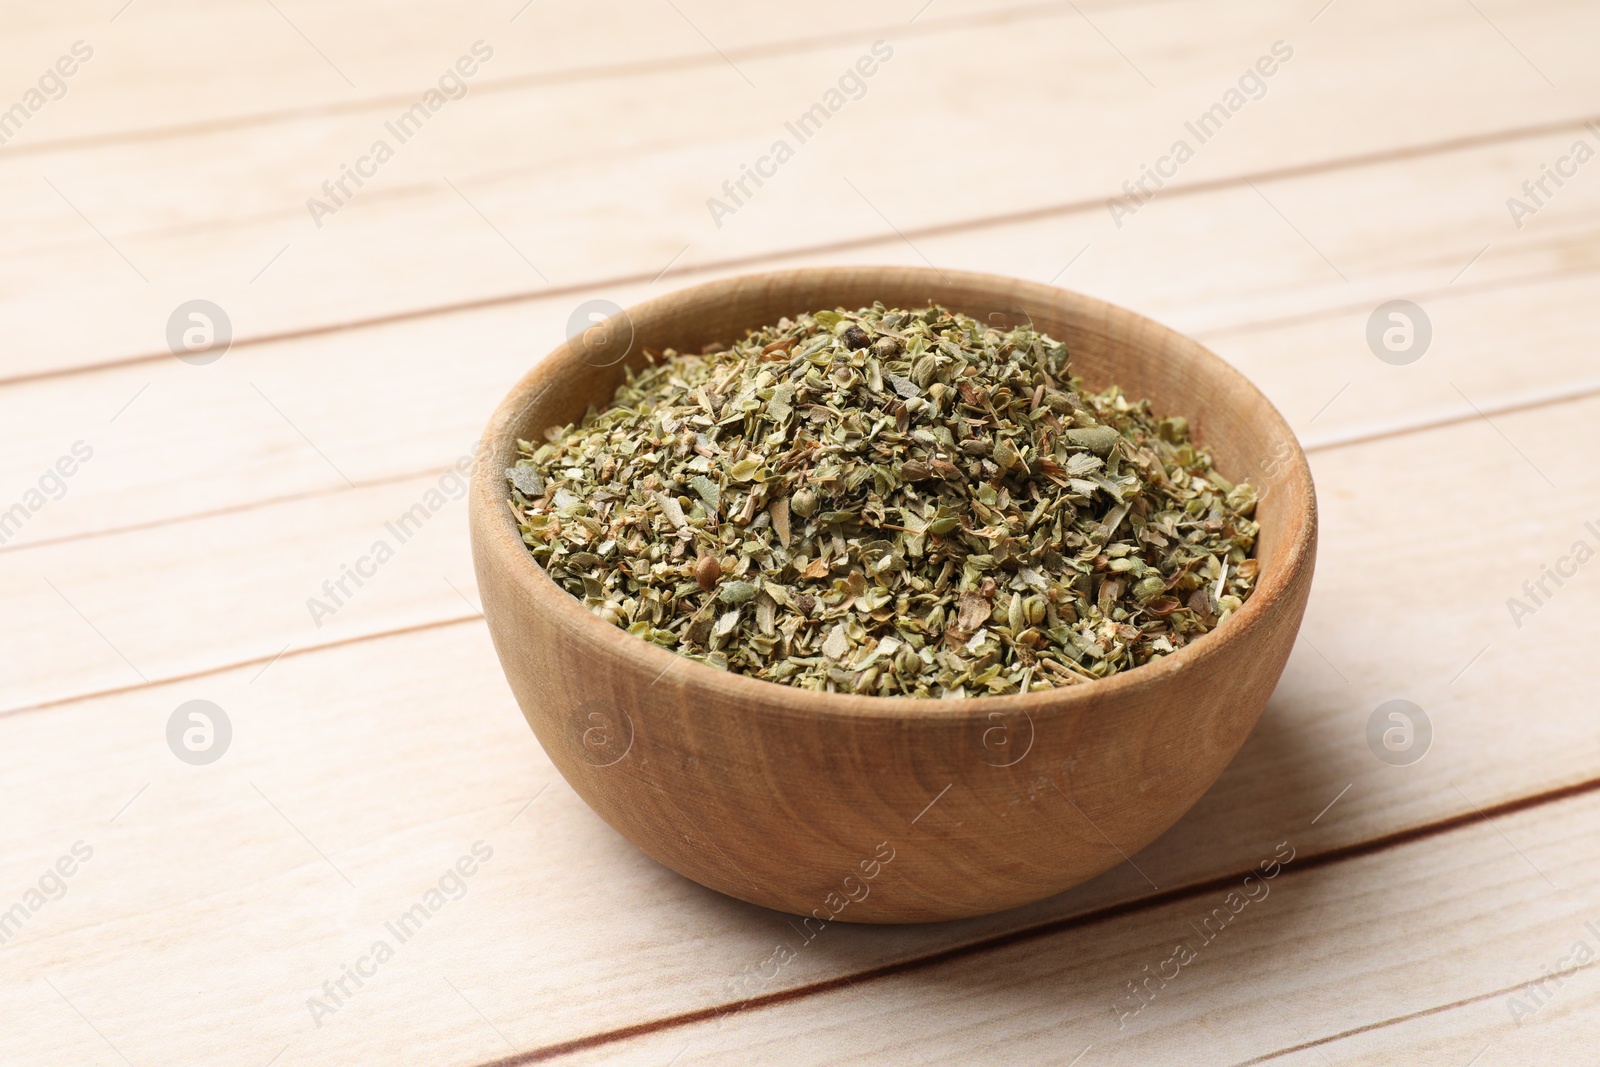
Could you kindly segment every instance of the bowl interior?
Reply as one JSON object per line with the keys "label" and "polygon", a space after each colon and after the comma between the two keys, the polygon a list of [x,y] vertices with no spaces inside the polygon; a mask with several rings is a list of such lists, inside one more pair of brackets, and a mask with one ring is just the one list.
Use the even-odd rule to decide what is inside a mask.
{"label": "bowl interior", "polygon": [[541,441],[546,428],[580,420],[591,405],[603,408],[624,378],[624,368],[644,365],[644,350],[698,351],[707,344],[734,342],[751,329],[808,311],[882,303],[907,308],[937,303],[1002,328],[1027,323],[1067,344],[1073,373],[1094,391],[1116,384],[1132,399],[1148,398],[1156,414],[1186,416],[1194,439],[1211,451],[1218,470],[1233,481],[1249,481],[1258,491],[1260,579],[1241,621],[1286,581],[1284,557],[1307,544],[1314,528],[1314,503],[1309,472],[1292,431],[1266,398],[1238,372],[1198,343],[1133,312],[1066,290],[997,276],[901,267],[855,267],[814,269],[737,277],[691,288],[630,308],[604,326],[612,343],[599,351],[571,340],[523,382],[525,388],[540,380],[517,410],[502,413],[486,442],[495,474],[516,461],[515,438]]}

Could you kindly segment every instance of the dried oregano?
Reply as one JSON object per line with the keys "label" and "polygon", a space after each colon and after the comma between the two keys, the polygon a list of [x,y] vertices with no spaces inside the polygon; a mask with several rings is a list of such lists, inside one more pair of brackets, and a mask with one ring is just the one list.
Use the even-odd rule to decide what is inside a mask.
{"label": "dried oregano", "polygon": [[817,311],[694,355],[646,352],[648,367],[631,373],[607,410],[589,412],[580,425],[550,428],[545,445],[520,441],[521,459],[506,475],[524,542],[553,579],[602,618],[638,636],[720,668],[810,689],[888,695],[960,697],[1038,690],[1101,678],[1173,651],[1225,621],[1249,595],[1256,575],[1254,489],[1219,475],[1180,417],[1159,418],[1116,388],[1086,396],[1069,376],[1067,347],[1029,328],[1000,331],[939,307],[904,312],[876,306],[858,311]]}

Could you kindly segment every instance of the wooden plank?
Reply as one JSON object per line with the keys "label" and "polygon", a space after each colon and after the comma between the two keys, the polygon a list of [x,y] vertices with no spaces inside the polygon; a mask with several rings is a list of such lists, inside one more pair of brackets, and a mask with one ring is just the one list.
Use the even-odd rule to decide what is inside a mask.
{"label": "wooden plank", "polygon": [[[190,522],[124,531],[115,542],[59,542],[20,552],[0,552],[0,568],[19,608],[2,626],[19,666],[6,679],[4,708],[276,655],[286,645],[305,646],[470,612],[457,590],[472,590],[457,478],[436,474],[295,499],[261,509],[229,510]],[[1479,492],[1477,480],[1451,475],[1464,447],[1483,448],[1509,485],[1539,501],[1528,522],[1546,537],[1537,554],[1507,553],[1490,565],[1505,592],[1468,609],[1484,620],[1505,614],[1504,602],[1545,555],[1565,548],[1589,519],[1580,490],[1596,477],[1562,442],[1598,402],[1588,401],[1457,425],[1421,437],[1396,438],[1314,456],[1322,486],[1326,540],[1382,551],[1380,542],[1363,541],[1363,517],[1340,526],[1343,503],[1390,510],[1393,473],[1374,483],[1362,463],[1377,455],[1407,469],[1424,453],[1437,458],[1403,494],[1426,494],[1470,515]],[[251,437],[251,423],[240,421],[228,430],[269,461],[321,470],[343,461],[342,444],[306,405],[314,390],[287,391],[274,379],[235,378],[230,387],[253,402],[257,426],[271,427],[270,444]],[[327,593],[324,582],[336,582],[380,541],[396,551],[370,584]],[[1313,413],[1339,386],[1287,366],[1282,381],[1301,382],[1302,391],[1285,410]],[[1457,366],[1436,379],[1411,378],[1412,395],[1441,397],[1454,380],[1477,392],[1477,383]],[[1515,371],[1501,359],[1504,335],[1487,334],[1481,365],[1485,376],[1502,380]],[[118,468],[98,469],[89,461],[65,500],[94,502],[94,478],[116,477]],[[1346,400],[1355,418],[1371,418],[1365,407],[1385,403],[1381,377]],[[420,534],[403,540],[394,524],[420,503],[429,517]],[[1487,553],[1486,531],[1457,532],[1442,544]],[[194,624],[198,640],[174,641],[173,606]],[[1397,582],[1411,582],[1433,563],[1419,559],[1394,575]],[[463,436],[445,456],[445,463],[464,461],[473,444]],[[1478,647],[1451,650],[1454,671]],[[162,469],[181,486],[181,457]],[[1420,512],[1413,521],[1420,538],[1434,512]],[[1342,556],[1327,549],[1322,581]],[[1467,591],[1441,573],[1437,583],[1454,593]],[[1354,609],[1365,615],[1388,602],[1378,599]],[[1445,569],[1461,567],[1458,555],[1445,552]],[[167,592],[160,598],[148,597],[152,580]],[[252,468],[231,472],[251,486]],[[343,410],[323,408],[334,427]],[[1587,357],[1573,344],[1574,370]],[[1318,630],[1315,605],[1308,628]],[[161,418],[153,397],[150,417]]]}
{"label": "wooden plank", "polygon": [[[1592,916],[1547,947],[1547,958],[1510,977],[1507,986],[1465,998],[1463,1003],[1441,1009],[1427,1009],[1332,1039],[1310,1039],[1281,1053],[1266,1055],[1247,1063],[1268,1063],[1281,1067],[1308,1067],[1312,1064],[1377,1067],[1394,1062],[1395,1050],[1403,1049],[1430,1062],[1469,1064],[1477,1056],[1480,1063],[1562,1062],[1591,1039],[1600,996],[1593,959],[1600,941],[1587,924],[1595,921]],[[1590,963],[1576,963],[1587,951]]]}
{"label": "wooden plank", "polygon": [[[0,721],[12,817],[0,831],[16,871],[42,870],[81,839],[95,854],[5,948],[13,962],[0,986],[7,1017],[18,1021],[0,1040],[10,1063],[47,1063],[106,1053],[42,979],[47,979],[130,1060],[214,1059],[315,1063],[409,1057],[464,1065],[733,1000],[730,995],[792,930],[782,917],[704,892],[644,858],[606,828],[555,777],[513,708],[480,629],[457,627],[284,659],[257,680],[247,669]],[[754,1047],[784,1063],[828,1040],[828,1057],[936,1048],[978,1050],[1000,1040],[1015,1046],[1011,1062],[1034,1062],[1036,1040],[1064,1062],[1091,1041],[1128,1063],[1204,1027],[1203,1062],[1225,1062],[1467,995],[1532,974],[1590,911],[1582,895],[1600,873],[1582,843],[1597,806],[1594,795],[1496,819],[1497,833],[1470,814],[1494,801],[1478,765],[1495,757],[1536,778],[1536,764],[1478,745],[1478,763],[1444,751],[1410,769],[1380,766],[1349,733],[1336,745],[1310,731],[1293,679],[1308,668],[1299,656],[1282,702],[1211,796],[1136,862],[1167,891],[1223,877],[1173,901],[926,970],[728,1019],[720,1036],[707,1027],[677,1029],[595,1054],[662,1063],[690,1040],[698,1063]],[[1007,915],[930,927],[832,927],[758,990],[798,988],[1143,897],[1153,891],[1127,866],[1075,892]],[[1287,839],[1298,857],[1262,904],[1206,951],[1197,970],[1117,1032],[1111,1006],[1232,884]],[[1315,872],[1316,856],[1397,816],[1396,793],[1422,793],[1471,817],[1454,831]],[[178,702],[199,697],[223,705],[235,726],[232,748],[210,767],[187,767],[166,750],[163,725]],[[385,928],[480,839],[495,852],[411,942],[402,944]],[[318,1027],[305,1001],[378,940],[389,939],[397,954]],[[1328,813],[1319,810],[1342,762],[1366,764],[1356,788]],[[1037,808],[1043,833],[1066,811],[1048,790],[1021,802]],[[1260,998],[1264,988],[1293,1023],[1285,1026]],[[1343,931],[1306,948],[1306,929]],[[1424,767],[1463,789],[1422,783]],[[785,1049],[764,1047],[784,1034],[805,1036]],[[1511,845],[1561,888],[1552,892]]]}
{"label": "wooden plank", "polygon": [[[1583,845],[1600,796],[1584,674],[1529,667],[1595,640],[1587,567],[1558,584],[1543,573],[1600,537],[1591,465],[1571,446],[1600,408],[1580,317],[1597,283],[1596,185],[1585,172],[1519,230],[1504,202],[1580,134],[1594,13],[1575,3],[1384,6],[1365,0],[1296,13],[1240,0],[1212,9],[1176,4],[1011,9],[1004,27],[973,28],[978,4],[938,0],[860,102],[720,230],[701,200],[870,39],[880,6],[775,13],[677,0],[758,84],[752,92],[669,5],[618,14],[614,40],[581,32],[600,9],[530,9],[499,50],[505,81],[474,93],[329,228],[309,256],[285,231],[305,192],[475,19],[504,23],[521,0],[401,13],[278,4],[361,78],[355,95],[278,14],[140,0],[107,31],[106,61],[0,154],[9,225],[0,234],[0,374],[45,374],[0,387],[0,510],[82,439],[96,454],[1,550],[0,763],[10,906],[81,839],[95,853],[2,949],[0,1061],[11,1062],[490,1062],[638,1026],[565,1058],[608,1062],[996,1060],[1090,1062],[1461,1062],[1558,1062],[1592,1030],[1594,970],[1578,973],[1521,1029],[1507,1001],[1583,938],[1598,870]],[[567,791],[518,717],[473,607],[458,505],[448,501],[319,628],[304,603],[433,486],[511,379],[558,338],[571,307],[588,294],[620,300],[760,264],[921,259],[1079,284],[1206,338],[1266,388],[1310,445],[1322,495],[1325,552],[1303,639],[1264,721],[1218,786],[1165,838],[1096,882],[1017,912],[935,928],[827,930],[768,981],[750,978],[794,930],[781,918],[701,891],[638,855]],[[1296,60],[1182,176],[1118,230],[1099,202],[1278,35],[1296,43]],[[1285,839],[1300,851],[1272,891],[1119,1031],[1111,1006],[1185,927]],[[166,312],[196,294],[223,300],[246,340],[285,330],[328,332],[242,346],[211,368],[161,359],[81,374],[86,363],[160,353]],[[495,854],[319,1028],[307,1004],[480,840]],[[1380,363],[1362,337],[1376,303],[1416,299],[1434,319],[1434,348],[1409,367]],[[1427,709],[1437,751],[1411,767],[1380,763],[1365,738],[1377,704],[1400,696]],[[223,760],[191,767],[167,749],[167,717],[186,699],[217,700],[236,730]],[[0,68],[25,71],[87,7],[20,13],[0,46]],[[1020,805],[1049,833],[1065,817],[1044,769]],[[961,166],[951,148],[1021,144],[1034,154],[1012,166]],[[48,176],[152,279],[147,286],[43,183]],[[720,1020],[720,1008],[753,991],[800,998]],[[1418,147],[1497,128],[1525,131],[1447,150]],[[930,148],[880,159],[883,129]],[[549,292],[493,227],[552,274]],[[484,298],[520,302],[449,314],[427,311]],[[340,328],[369,316],[418,316],[372,329]]]}
{"label": "wooden plank", "polygon": [[[13,708],[274,655],[288,644],[298,648],[463,615],[472,589],[459,475],[448,471],[303,497],[259,508],[226,510],[176,525],[154,525],[88,541],[69,540],[0,554],[0,569],[19,609],[0,622],[0,637],[18,654],[0,708]],[[1508,616],[1503,599],[1582,532],[1597,474],[1565,445],[1600,401],[1591,400],[1458,423],[1425,435],[1380,440],[1359,447],[1313,454],[1313,467],[1323,488],[1324,582],[1357,550],[1382,556],[1389,527],[1369,528],[1359,509],[1399,515],[1390,493],[1425,494],[1430,507],[1407,519],[1418,541],[1429,526],[1450,525],[1448,533],[1428,535],[1440,549],[1423,559],[1389,562],[1393,581],[1410,586],[1439,559],[1438,594],[1486,630]],[[346,464],[342,438],[330,431],[348,409],[327,410],[328,424],[306,409],[314,390],[285,391],[276,376],[257,389],[253,377],[227,386],[252,404],[255,422],[239,418],[229,430],[263,463],[325,471]],[[1403,378],[1365,352],[1381,372],[1345,389],[1324,419],[1345,402],[1353,422],[1393,404],[1384,393],[1408,381],[1405,398],[1463,413],[1472,411],[1456,388],[1494,397],[1483,383],[1511,383],[1518,367],[1500,358],[1512,340],[1480,320],[1478,361],[1461,361],[1435,375]],[[1537,501],[1522,521],[1542,536],[1481,565],[1500,577],[1501,597],[1467,600],[1480,586],[1452,581],[1447,572],[1494,550],[1493,534],[1476,523],[1445,523],[1442,515],[1475,513],[1483,482],[1459,472],[1463,454],[1500,472],[1500,491]],[[1300,383],[1282,406],[1308,420],[1343,387],[1291,365],[1274,370],[1284,388]],[[1260,353],[1318,353],[1318,340],[1306,327],[1285,327],[1277,341],[1268,333],[1248,335]],[[111,454],[83,466],[65,499],[93,503],[96,480],[118,477]],[[1559,334],[1543,347],[1553,360],[1565,353],[1574,372],[1588,363],[1580,340]],[[196,639],[174,644],[169,627],[180,619],[198,622]],[[463,434],[443,464],[469,465],[472,440]],[[1438,669],[1457,669],[1481,643],[1453,649]],[[154,396],[140,423],[130,423],[129,432],[165,416]],[[359,566],[378,573],[358,587],[343,568]],[[380,540],[395,556],[380,566],[362,558],[380,556]],[[225,473],[254,486],[255,467]],[[312,355],[304,364],[276,370],[309,377]],[[1419,463],[1421,476],[1401,490],[1396,485]],[[181,458],[175,457],[166,476],[182,480]],[[396,525],[419,505],[425,518]],[[357,428],[382,443],[382,427]],[[1521,341],[1525,317],[1511,316]],[[1314,607],[1308,630],[1322,629]],[[1345,664],[1347,675],[1370,664]],[[402,412],[378,405],[391,418]]]}
{"label": "wooden plank", "polygon": [[[1196,333],[1251,375],[1309,442],[1470,411],[1456,387],[1481,408],[1584,386],[1594,378],[1581,331],[1563,309],[1591,298],[1600,243],[1584,222],[1600,204],[1600,186],[1579,186],[1517,234],[1493,193],[1536,164],[1533,155],[1485,149],[1422,163],[1412,161],[1275,183],[1268,188],[1293,211],[1322,202],[1333,219],[1367,204],[1372,233],[1362,240],[1318,240],[1358,281],[1347,285],[1248,188],[1153,203],[1117,240],[1093,245],[1059,280]],[[172,360],[0,387],[0,484],[9,508],[78,439],[96,451],[64,495],[8,531],[7,545],[114,529],[264,500],[400,478],[443,467],[465,450],[508,385],[562,338],[577,295],[239,349],[201,368]],[[918,248],[942,264],[1049,279],[1094,237],[1095,217],[1080,215],[918,240]],[[1363,340],[1367,319],[1378,304],[1401,295],[1420,302],[1435,321],[1434,349],[1417,364],[1394,368],[1374,358]],[[918,252],[897,243],[801,261],[919,261]],[[665,291],[675,280],[610,289],[605,295],[626,304]],[[1506,360],[1506,351],[1537,349],[1539,360]],[[1486,242],[1510,234],[1476,259]]]}
{"label": "wooden plank", "polygon": [[[106,843],[80,884],[10,945],[19,974],[45,973],[136,1063],[155,1049],[213,1052],[221,1040],[264,1061],[288,1043],[303,1062],[379,1057],[400,1046],[434,1061],[488,1059],[499,1041],[442,981],[447,976],[519,1047],[539,1046],[729,1001],[727,982],[763,960],[788,927],[780,917],[705,893],[655,866],[613,835],[556,779],[517,714],[477,621],[329,649],[0,719],[0,745],[11,807],[0,841],[22,871],[45,867],[77,838]],[[966,924],[844,932],[826,951],[803,954],[768,989],[794,988],[1142,896],[1218,877],[1254,864],[1291,831],[1308,856],[1600,775],[1600,742],[1577,728],[1584,679],[1525,670],[1535,642],[1593,640],[1595,624],[1576,585],[1514,628],[1502,600],[1582,534],[1593,466],[1561,445],[1600,408],[1594,401],[1505,417],[1498,424],[1564,488],[1544,490],[1506,442],[1481,422],[1338,449],[1317,457],[1326,544],[1303,641],[1261,725],[1216,789],[1136,862],[1056,900]],[[298,609],[300,573],[321,578],[327,556],[295,546],[287,519],[258,540],[260,579],[218,561],[173,577],[146,568],[141,587],[168,591],[115,634],[135,658],[172,656],[171,635],[278,650],[221,609],[190,626],[185,592],[199,580],[235,584],[241,616],[278,611],[266,582]],[[421,944],[322,1028],[313,1027],[305,1001],[480,836],[503,857]],[[1434,752],[1410,768],[1384,765],[1367,749],[1365,726],[1376,705],[1399,695],[1423,705],[1435,724]],[[215,700],[234,720],[235,749],[209,768],[180,764],[165,747],[166,718],[187,699]],[[1455,521],[1489,484],[1538,502],[1518,543],[1484,523]],[[1513,828],[1505,831],[1561,886],[1577,849],[1531,844]],[[59,1054],[80,1036],[56,1025],[18,1039],[27,1055]],[[48,990],[36,982],[7,985],[6,1004],[31,1020]],[[1309,921],[1342,926],[1327,892],[1316,892],[1314,920],[1295,913],[1280,935],[1297,938]],[[1042,833],[1059,817],[1044,767],[1037,792],[1018,801],[1040,813]],[[373,586],[334,621],[353,628],[388,591]],[[1464,867],[1515,881],[1514,859],[1494,865],[1478,850]],[[1453,864],[1426,854],[1399,867],[1456,878]],[[210,982],[241,949],[255,962],[228,984]],[[208,559],[227,539],[191,536],[195,558]],[[1503,707],[1544,707],[1508,730]],[[1390,551],[1398,535],[1426,545],[1408,556]],[[201,1033],[173,1003],[216,1020]],[[162,973],[151,976],[147,945],[161,945]],[[551,789],[514,824],[518,809],[547,782]],[[607,990],[602,1003],[570,996],[574,988]],[[1140,940],[1132,974],[1157,945]],[[1106,1012],[1103,978],[1091,1013]],[[1395,588],[1431,590],[1396,602]],[[1348,1010],[1370,1022],[1370,1000]]]}
{"label": "wooden plank", "polygon": [[[1163,88],[1152,93],[1100,37],[1071,22],[1066,38],[1007,27],[937,34],[906,41],[853,104],[731,219],[718,228],[705,203],[859,57],[870,41],[751,61],[759,89],[728,95],[725,72],[708,68],[671,76],[672,93],[650,91],[647,78],[468,96],[412,142],[320,230],[308,216],[306,199],[382,134],[386,112],[297,122],[294,147],[248,130],[184,138],[157,155],[138,145],[82,149],[5,166],[0,186],[24,219],[1,266],[0,324],[15,341],[0,365],[11,376],[162,351],[162,327],[177,304],[201,291],[229,309],[240,338],[557,288],[569,293],[600,282],[858,239],[923,228],[1066,202],[1093,205],[1098,231],[1118,234],[1102,202],[1175,138],[1288,29],[1278,9],[1259,0],[1232,0],[1225,17],[1175,19],[1139,8],[1105,13],[1105,32],[1144,42]],[[1530,73],[1474,13],[1439,3],[1362,11],[1362,21],[1321,20],[1262,100],[1202,149],[1164,196],[1187,184],[1415,146],[1421,125],[1436,142],[1496,129],[1541,129],[1582,115]],[[1028,164],[1006,168],[1002,196],[984,167],[928,167],[919,153],[885,153],[874,148],[884,125],[951,143],[1030,143]],[[1473,58],[1481,77],[1443,80],[1402,119],[1390,103],[1408,82],[1413,58],[1434,49]],[[1591,12],[1573,2],[1540,11],[1539,40],[1567,39]],[[74,298],[43,281],[69,271],[95,290],[102,314],[80,325]],[[953,117],[944,107],[952,72],[979,65],[985,77],[961,81],[964,105]],[[853,191],[844,179],[866,157],[874,160]],[[1039,138],[1036,131],[1066,122],[1072,136]],[[120,254],[84,225],[92,220]],[[1084,99],[1084,84],[1106,86]]]}
{"label": "wooden plank", "polygon": [[[125,533],[111,552],[71,543],[5,557],[16,566],[6,580],[14,610],[2,625],[11,663],[5,680],[6,708],[56,698],[68,691],[92,691],[193,674],[238,661],[270,659],[285,649],[335,643],[356,636],[475,615],[472,567],[466,543],[465,478],[454,472],[299,500],[261,511],[245,511]],[[174,632],[192,634],[175,642]],[[373,553],[379,541],[389,550]]]}
{"label": "wooden plank", "polygon": [[[1227,890],[951,961],[938,969],[862,984],[713,1023],[671,1028],[561,1059],[567,1063],[660,1064],[677,1052],[697,1063],[775,1062],[784,1064],[955,1061],[1138,1064],[1166,1061],[1179,1048],[1186,1064],[1240,1064],[1339,1030],[1441,1006],[1532,975],[1579,939],[1598,944],[1592,895],[1600,868],[1581,846],[1583,824],[1600,814],[1600,800],[1590,796],[1502,819],[1504,838],[1483,824],[1334,867],[1296,871],[1292,861],[1271,880]],[[1375,1032],[1365,1041],[1372,1063],[1421,1062],[1464,1063],[1487,1046],[1500,1054],[1483,1062],[1566,1062],[1574,1049],[1556,1036],[1508,1035],[1502,1007],[1498,1042],[1427,1042],[1409,1034]],[[486,1015],[513,1027],[520,1013],[514,999],[487,982],[471,990]],[[1568,1016],[1593,1005],[1593,970],[1565,1004]],[[1323,1047],[1283,1063],[1342,1063]],[[1141,1001],[1127,987],[1155,972]],[[1218,908],[1226,922],[1199,927]],[[1539,1050],[1566,1050],[1552,1061],[1537,1056]],[[496,1052],[485,1040],[485,1061]]]}
{"label": "wooden plank", "polygon": [[[409,5],[401,18],[392,8],[365,0],[330,7],[286,1],[258,9],[226,10],[194,0],[138,1],[138,8],[67,3],[16,12],[0,45],[0,67],[22,75],[17,94],[77,39],[96,49],[81,81],[69,81],[68,93],[32,118],[8,146],[9,153],[46,150],[68,143],[147,140],[194,129],[288,121],[308,114],[369,109],[424,89],[477,36],[504,48],[478,89],[493,92],[525,85],[624,76],[643,68],[661,71],[718,66],[738,85],[729,63],[771,52],[800,52],[848,32],[877,28],[913,35],[979,14],[994,20],[1059,16],[1063,3],[1016,4],[987,11],[973,0],[945,0],[909,25],[915,4],[821,0],[805,9],[756,13],[741,5],[700,1],[645,7],[606,0],[579,9],[490,2]],[[183,91],[170,73],[182,69],[186,84],[205,84],[206,93]],[[1088,12],[1108,7],[1106,0],[1083,0]]]}

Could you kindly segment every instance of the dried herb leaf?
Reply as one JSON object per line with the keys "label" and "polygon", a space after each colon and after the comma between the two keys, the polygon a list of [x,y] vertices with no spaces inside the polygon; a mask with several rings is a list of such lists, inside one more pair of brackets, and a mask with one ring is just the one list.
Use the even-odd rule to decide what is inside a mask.
{"label": "dried herb leaf", "polygon": [[1173,652],[1228,619],[1255,587],[1255,491],[1218,473],[1181,416],[1159,416],[1115,387],[1090,395],[1070,375],[1066,346],[1030,329],[1001,331],[939,307],[905,310],[874,307],[803,314],[697,354],[646,352],[648,366],[630,373],[608,408],[546,433],[544,443],[518,442],[522,459],[505,473],[525,544],[551,577],[602,617],[640,637],[719,667],[805,688],[884,695],[966,697],[1083,684]]}

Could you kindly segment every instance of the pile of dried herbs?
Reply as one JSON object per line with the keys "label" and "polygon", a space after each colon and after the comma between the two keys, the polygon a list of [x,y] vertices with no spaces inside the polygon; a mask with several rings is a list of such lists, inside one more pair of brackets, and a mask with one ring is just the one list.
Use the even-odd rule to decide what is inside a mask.
{"label": "pile of dried herbs", "polygon": [[1085,396],[1070,377],[1066,346],[1028,328],[1001,332],[939,307],[910,311],[875,307],[858,311],[817,311],[694,356],[666,350],[618,389],[611,407],[547,432],[545,444],[522,443],[509,498],[529,550],[554,580],[602,618],[644,639],[727,670],[809,689],[917,697],[964,697],[1044,689],[1102,678],[1177,649],[1225,621],[1251,592],[1256,572],[1253,488],[1227,481],[1189,439],[1184,418],[1159,418],[1115,388]]}

